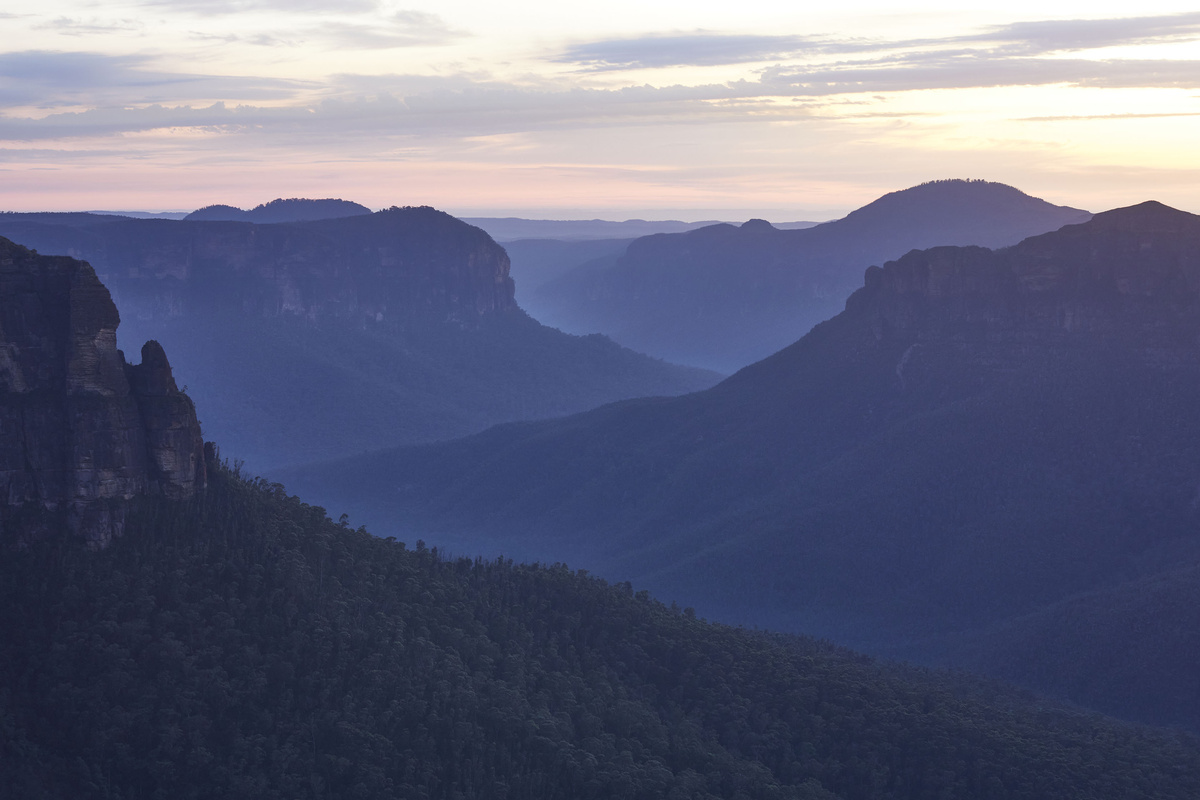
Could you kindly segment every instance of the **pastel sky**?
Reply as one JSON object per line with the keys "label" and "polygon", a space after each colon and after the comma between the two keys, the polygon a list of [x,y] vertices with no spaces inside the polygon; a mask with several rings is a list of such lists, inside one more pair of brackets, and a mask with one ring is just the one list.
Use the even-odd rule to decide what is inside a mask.
{"label": "pastel sky", "polygon": [[425,203],[464,215],[821,219],[839,215],[884,193],[935,178],[970,177],[1001,181],[1055,202],[1099,210],[1153,198],[1200,213],[1200,14],[1194,2],[1011,2],[976,11],[955,2],[852,0],[831,3],[610,0],[578,7],[563,2],[443,0],[16,0],[0,11],[0,210],[188,209],[219,202],[248,207],[280,196],[345,197],[372,207]]}

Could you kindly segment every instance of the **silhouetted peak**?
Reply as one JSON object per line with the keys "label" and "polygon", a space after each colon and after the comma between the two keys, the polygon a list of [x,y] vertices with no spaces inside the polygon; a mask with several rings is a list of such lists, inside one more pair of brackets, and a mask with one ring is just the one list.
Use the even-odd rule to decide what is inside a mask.
{"label": "silhouetted peak", "polygon": [[292,198],[279,198],[246,211],[233,206],[218,204],[200,209],[184,218],[189,221],[238,221],[265,224],[288,222],[302,222],[371,214],[370,209],[357,203],[334,198],[318,199]]}
{"label": "silhouetted peak", "polygon": [[1141,230],[1147,232],[1163,230],[1177,230],[1182,225],[1193,225],[1200,224],[1200,216],[1176,209],[1157,201],[1147,201],[1135,205],[1111,210],[1096,215],[1090,224],[1098,228],[1117,230]]}
{"label": "silhouetted peak", "polygon": [[747,221],[740,226],[741,229],[750,232],[760,232],[769,230],[772,231],[777,230],[768,221],[761,219],[755,218]]}
{"label": "silhouetted peak", "polygon": [[355,202],[332,198],[320,199],[288,198],[280,198],[256,207],[247,213],[249,221],[263,223],[301,221],[311,221],[321,219],[331,219],[371,214],[371,209]]}
{"label": "silhouetted peak", "polygon": [[223,204],[214,204],[197,210],[183,218],[188,221],[244,221],[246,212],[239,208]]}
{"label": "silhouetted peak", "polygon": [[[875,224],[889,222],[907,225],[919,218],[931,216],[953,218],[973,215],[985,211],[999,215],[1049,210],[1057,208],[1046,201],[1031,196],[1009,185],[977,179],[949,179],[926,182],[906,189],[888,193],[848,215],[841,222]],[[1088,216],[1087,212],[1067,207],[1057,207],[1072,217],[1069,222],[1083,222]]]}

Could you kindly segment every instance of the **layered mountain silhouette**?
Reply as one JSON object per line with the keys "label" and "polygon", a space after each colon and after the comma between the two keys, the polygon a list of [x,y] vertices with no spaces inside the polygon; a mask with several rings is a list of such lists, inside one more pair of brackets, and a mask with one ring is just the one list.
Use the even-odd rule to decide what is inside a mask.
{"label": "layered mountain silhouette", "polygon": [[[519,565],[510,560],[450,559],[418,540],[413,547],[338,523],[264,479],[248,479],[200,442],[193,404],[176,387],[161,346],[148,342],[136,367],[115,351],[116,308],[89,265],[66,257],[46,257],[0,239],[0,481],[0,795],[25,799],[168,797],[288,798],[311,797],[547,798],[674,797],[814,800],[962,798],[1190,799],[1200,793],[1200,742],[1188,735],[1125,725],[988,682],[881,663],[823,642],[707,623],[689,609],[567,568]],[[121,511],[121,525],[96,537],[68,515],[27,516],[24,510],[78,504]],[[298,275],[276,263],[256,266],[279,279]],[[386,286],[359,301],[388,303]]]}
{"label": "layered mountain silhouette", "polygon": [[840,312],[847,296],[859,286],[863,268],[905,255],[909,250],[942,245],[1010,246],[1027,237],[1086,220],[1089,213],[1048,203],[1002,184],[979,181],[951,180],[933,182],[885,195],[842,219],[799,230],[781,230],[760,219],[737,226],[721,223],[689,232],[642,237],[630,244],[623,255],[582,265],[522,296],[523,307],[542,322],[570,332],[601,332],[636,350],[681,363],[693,364],[728,373],[765,357],[795,341],[814,325]]}
{"label": "layered mountain silhouette", "polygon": [[363,215],[372,213],[370,209],[355,202],[337,199],[280,198],[247,210],[221,204],[204,207],[186,215],[184,219],[190,221],[239,221],[265,224],[287,222],[303,222]]}
{"label": "layered mountain silhouette", "polygon": [[535,323],[515,304],[507,254],[485,232],[424,206],[298,223],[201,222],[127,219],[89,214],[1,214],[0,234],[46,253],[66,254],[89,261],[111,289],[122,318],[121,339],[129,347],[154,338],[171,353],[176,374],[202,409],[205,433],[222,443],[227,456],[243,459],[257,470],[365,451],[384,445],[453,438],[503,421],[565,415],[626,397],[682,393],[711,385],[718,376],[635,354],[600,336],[573,337]]}
{"label": "layered mountain silhouette", "polygon": [[1200,562],[1200,416],[1200,218],[1155,202],[1104,213],[1003,250],[939,246],[870,269],[843,312],[789,347],[702,393],[679,398],[628,401],[559,421],[503,426],[452,444],[382,452],[289,477],[289,485],[381,528],[397,519],[432,538],[435,531],[457,547],[577,564],[615,578],[627,578],[721,618],[816,634],[882,652],[991,670],[1094,706],[1144,720],[1200,726],[1200,704],[1191,679],[1200,667],[1194,636],[1194,575]]}
{"label": "layered mountain silhouette", "polygon": [[524,307],[527,298],[536,298],[538,290],[547,283],[559,278],[575,269],[585,270],[602,269],[614,263],[634,239],[595,239],[573,240],[543,239],[522,239],[503,243],[511,261],[511,274],[515,283],[518,303]]}

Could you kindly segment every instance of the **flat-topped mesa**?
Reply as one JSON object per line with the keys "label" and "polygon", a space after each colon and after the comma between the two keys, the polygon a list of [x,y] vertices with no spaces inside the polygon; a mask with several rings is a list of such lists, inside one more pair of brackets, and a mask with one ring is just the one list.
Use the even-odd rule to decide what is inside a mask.
{"label": "flat-topped mesa", "polygon": [[100,547],[122,531],[127,502],[138,495],[159,494],[178,499],[189,497],[206,484],[204,445],[192,402],[176,388],[165,354],[155,341],[143,347],[141,365],[128,365],[116,346],[117,308],[89,264],[67,257],[45,257],[0,237],[0,529],[4,543],[11,544],[67,528]]}
{"label": "flat-topped mesa", "polygon": [[865,286],[848,301],[847,309],[855,314],[870,308],[880,328],[901,336],[940,337],[948,333],[992,341],[1032,338],[1048,343],[1082,332],[1096,340],[1136,347],[1172,348],[1181,343],[1194,350],[1193,334],[1200,333],[1200,217],[1153,202],[1098,214],[1090,221],[1031,238],[1005,249],[942,247],[912,252],[893,262],[866,270]]}
{"label": "flat-topped mesa", "polygon": [[516,310],[508,255],[485,232],[430,207],[405,208],[299,223],[260,224],[232,221],[188,221],[146,225],[146,220],[126,220],[82,231],[30,223],[22,235],[41,250],[87,257],[126,311],[142,319],[193,315],[288,316],[310,321],[339,320],[361,326],[401,327],[450,320],[472,325],[492,313]]}

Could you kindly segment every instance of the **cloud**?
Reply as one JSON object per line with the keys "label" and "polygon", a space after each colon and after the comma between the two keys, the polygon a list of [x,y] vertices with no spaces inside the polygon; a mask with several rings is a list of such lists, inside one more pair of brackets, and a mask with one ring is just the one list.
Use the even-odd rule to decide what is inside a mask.
{"label": "cloud", "polygon": [[95,19],[85,20],[66,17],[59,17],[52,20],[35,25],[35,28],[54,31],[65,35],[84,36],[139,31],[144,29],[144,24],[138,20],[132,19],[125,19],[106,21]]}
{"label": "cloud", "polygon": [[[1078,59],[1009,59],[997,63],[953,53],[938,60],[908,56],[884,62],[848,62],[817,69],[778,67],[764,70],[759,79],[718,84],[626,87],[617,89],[564,88],[554,85],[515,85],[477,74],[449,75],[334,76],[319,89],[327,99],[269,107],[251,102],[256,92],[272,97],[311,96],[313,87],[294,83],[152,72],[136,59],[79,60],[71,70],[43,71],[40,76],[51,92],[76,83],[78,72],[86,72],[93,86],[151,95],[152,89],[173,97],[188,94],[211,99],[223,91],[247,100],[194,107],[177,100],[138,107],[105,107],[33,118],[0,117],[0,139],[10,141],[80,139],[184,129],[215,135],[315,143],[348,139],[376,140],[379,149],[406,137],[466,138],[502,134],[626,125],[743,122],[749,119],[878,118],[917,115],[830,101],[832,95],[866,96],[905,90],[1058,84],[1110,87],[1167,86],[1200,87],[1200,62],[1125,61],[1097,62]],[[0,55],[0,76],[28,70],[27,61],[15,69]],[[77,86],[81,95],[103,90]]]}
{"label": "cloud", "polygon": [[271,78],[224,76],[165,72],[153,69],[149,57],[137,55],[112,55],[84,52],[38,51],[0,53],[0,107],[35,106],[47,108],[75,104],[97,105],[208,100],[221,97],[255,100],[290,98],[307,85],[302,82]]}
{"label": "cloud", "polygon": [[1112,120],[1151,119],[1182,117],[1195,117],[1200,116],[1200,112],[1168,112],[1164,113],[1125,113],[1082,115],[1059,115],[1020,117],[1015,121],[1032,122],[1079,121]]}
{"label": "cloud", "polygon": [[144,7],[154,7],[201,16],[233,15],[256,11],[329,14],[334,13],[342,15],[374,12],[380,8],[380,0],[340,0],[336,3],[331,3],[326,0],[141,0],[140,5]]}
{"label": "cloud", "polygon": [[[839,109],[830,98],[873,100],[886,93],[919,90],[1061,85],[1103,88],[1200,88],[1200,60],[1066,58],[1064,52],[1122,43],[1175,40],[1200,35],[1200,13],[1135,19],[1017,23],[966,36],[886,43],[856,39],[836,40],[815,36],[730,36],[708,32],[599,42],[573,47],[569,58],[588,69],[776,60],[743,80],[695,85],[633,85],[622,88],[582,88],[562,76],[527,77],[508,83],[479,72],[444,75],[331,75],[317,81],[180,73],[158,70],[149,56],[40,51],[0,54],[0,107],[88,106],[91,111],[50,114],[39,119],[0,116],[0,139],[32,142],[187,129],[219,135],[317,141],[359,137],[379,139],[379,147],[409,136],[461,138],[544,130],[644,124],[861,117],[882,118],[899,113],[888,109]],[[360,25],[351,20],[276,32],[273,38],[257,39],[254,33],[237,33],[238,41],[284,47],[323,41],[331,47],[396,47],[435,43],[461,34],[448,28],[440,17],[419,12],[403,12],[386,17],[386,25]]]}
{"label": "cloud", "polygon": [[807,35],[742,35],[703,31],[647,34],[633,37],[578,43],[551,57],[552,62],[574,64],[591,71],[625,70],[685,66],[709,66],[788,61],[821,56],[915,51],[935,54],[948,48],[965,49],[979,57],[1001,58],[1042,55],[1058,52],[1075,52],[1114,46],[1171,43],[1200,39],[1200,12],[1168,15],[1107,19],[1028,21],[993,27],[976,34],[930,39],[876,40]]}
{"label": "cloud", "polygon": [[991,88],[1005,86],[1043,86],[1059,84],[1097,88],[1200,88],[1200,61],[1166,60],[1104,60],[1035,58],[987,59],[970,54],[954,53],[864,62],[853,62],[818,68],[772,67],[762,73],[763,92],[795,96],[820,96],[840,94],[942,89]]}
{"label": "cloud", "polygon": [[1014,43],[1024,52],[1035,54],[1089,50],[1107,47],[1188,41],[1200,38],[1200,12],[1168,15],[1106,19],[1027,21],[996,27],[977,35],[952,38],[952,42],[965,43],[969,42]]}
{"label": "cloud", "polygon": [[318,23],[273,27],[270,32],[240,33],[192,31],[188,35],[194,40],[276,47],[295,47],[314,46],[332,49],[387,49],[408,47],[446,45],[469,34],[453,28],[437,15],[415,11],[398,11],[364,21],[342,18],[322,20]]}
{"label": "cloud", "polygon": [[308,32],[310,37],[322,39],[338,47],[348,48],[386,49],[427,45],[443,45],[460,38],[465,34],[450,27],[437,15],[415,11],[398,11],[380,20],[373,20],[369,23],[326,22]]}
{"label": "cloud", "polygon": [[791,58],[818,51],[829,42],[812,37],[803,36],[735,35],[699,31],[691,33],[669,34],[652,34],[635,38],[611,39],[574,45],[551,59],[559,63],[571,63],[598,70],[658,68],[676,66],[710,66],[769,61]]}
{"label": "cloud", "polygon": [[[348,95],[310,104],[273,107],[217,103],[204,107],[156,105],[136,108],[105,108],[50,114],[40,118],[0,117],[0,141],[38,141],[100,137],[174,129],[193,129],[217,134],[313,141],[365,138],[384,142],[412,135],[457,138],[552,129],[689,120],[742,119],[745,107],[713,105],[713,101],[729,103],[759,93],[753,84],[624,88],[616,90],[578,89],[530,89],[497,82],[478,82],[458,77],[394,76],[390,79],[348,76],[347,83],[360,91],[368,86],[409,89],[402,97],[379,90],[373,97]],[[799,107],[786,112],[794,116],[808,112]]]}

